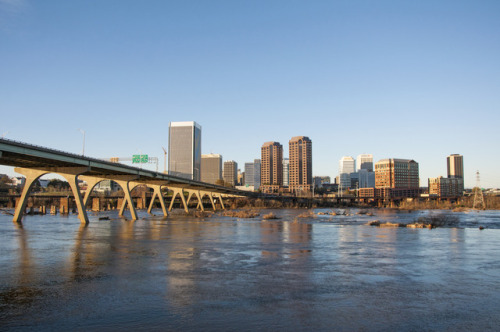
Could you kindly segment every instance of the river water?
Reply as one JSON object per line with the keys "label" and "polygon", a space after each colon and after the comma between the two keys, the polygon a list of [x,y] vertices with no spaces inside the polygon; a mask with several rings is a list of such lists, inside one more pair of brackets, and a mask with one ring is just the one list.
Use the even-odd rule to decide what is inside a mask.
{"label": "river water", "polygon": [[[134,222],[119,218],[115,211],[91,215],[88,227],[81,227],[77,216],[25,216],[22,227],[12,224],[12,216],[0,215],[0,330],[88,330],[111,331],[121,330],[210,331],[230,330],[297,331],[347,331],[498,330],[500,325],[500,213],[496,211],[461,213],[442,211],[397,212],[386,210],[373,210],[374,216],[356,215],[354,209],[346,212],[350,216],[321,216],[297,218],[305,210],[273,210],[280,219],[264,221],[262,217],[241,219],[217,215],[202,219],[174,213],[165,219],[139,212],[140,219]],[[407,222],[432,214],[447,215],[457,221],[453,227],[431,229],[383,228],[364,225],[371,220]],[[108,215],[111,220],[97,220]]]}

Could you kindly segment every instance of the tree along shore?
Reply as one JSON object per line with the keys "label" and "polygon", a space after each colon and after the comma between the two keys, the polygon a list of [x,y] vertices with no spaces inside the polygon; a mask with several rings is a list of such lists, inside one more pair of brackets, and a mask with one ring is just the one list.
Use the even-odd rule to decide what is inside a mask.
{"label": "tree along shore", "polygon": [[[375,203],[359,204],[349,203],[345,202],[340,204],[325,200],[317,199],[319,200],[304,199],[290,200],[266,199],[232,198],[226,206],[227,208],[234,209],[263,208],[330,208],[354,207],[363,208],[378,208]],[[474,208],[474,197],[462,197],[455,201],[441,200],[420,201],[415,199],[410,201],[402,201],[398,206],[391,206],[394,208],[404,210],[425,210],[434,209],[447,210],[445,209],[460,211]],[[500,197],[496,196],[484,196],[485,209],[494,210],[500,210]]]}

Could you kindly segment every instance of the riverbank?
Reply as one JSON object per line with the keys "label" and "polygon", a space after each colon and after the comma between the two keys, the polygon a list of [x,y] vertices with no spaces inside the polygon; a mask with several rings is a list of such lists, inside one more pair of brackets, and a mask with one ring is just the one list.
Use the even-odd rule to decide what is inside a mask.
{"label": "riverbank", "polygon": [[[226,207],[230,209],[241,209],[264,208],[276,209],[283,208],[373,208],[382,208],[370,203],[359,204],[344,202],[340,204],[319,199],[314,201],[297,198],[296,200],[289,200],[285,201],[272,199],[270,200],[242,198],[233,198]],[[397,206],[390,207],[401,210],[452,210],[458,212],[472,209],[474,202],[473,197],[463,197],[454,202],[446,200],[418,201],[420,200],[403,201]],[[487,210],[500,210],[500,197],[494,196],[485,196],[484,199]]]}

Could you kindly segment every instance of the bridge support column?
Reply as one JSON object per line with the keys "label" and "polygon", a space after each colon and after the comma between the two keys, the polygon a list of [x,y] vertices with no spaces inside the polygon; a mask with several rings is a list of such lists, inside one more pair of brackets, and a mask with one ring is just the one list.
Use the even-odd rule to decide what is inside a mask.
{"label": "bridge support column", "polygon": [[78,176],[79,175],[89,170],[87,167],[54,167],[56,168],[39,169],[15,168],[15,171],[25,176],[26,180],[21,197],[15,211],[13,222],[20,223],[22,219],[22,214],[26,206],[28,195],[36,180],[42,176],[49,173],[55,173],[64,177],[69,184],[74,196],[78,211],[78,216],[82,224],[88,224],[89,221],[83,203],[77,180]]}
{"label": "bridge support column", "polygon": [[17,205],[16,204],[15,211],[13,221],[14,223],[18,223],[20,224],[22,220],[22,216],[25,210],[28,196],[36,180],[49,172],[47,171],[31,169],[23,168],[14,168],[15,172],[19,173],[25,176],[25,182],[22,193]]}
{"label": "bridge support column", "polygon": [[96,177],[90,176],[82,176],[79,178],[87,183],[87,189],[84,196],[83,201],[83,206],[86,207],[92,191],[98,183],[104,180],[108,180],[105,178]]}
{"label": "bridge support column", "polygon": [[[120,185],[124,192],[124,199],[119,211],[119,216],[123,216],[124,211],[127,204],[127,202],[130,210],[132,220],[138,220],[137,215],[135,207],[133,201],[131,197],[131,190],[130,183],[131,185],[131,180],[115,180],[117,179],[113,180],[118,183]],[[133,185],[132,188],[134,187]]]}
{"label": "bridge support column", "polygon": [[148,185],[148,187],[152,188],[154,191],[150,204],[148,208],[148,213],[151,214],[151,211],[153,207],[156,198],[157,196],[159,200],[162,208],[163,214],[167,218],[168,214],[165,204],[164,197],[162,196],[161,189],[161,185]]}
{"label": "bridge support column", "polygon": [[187,204],[184,196],[184,192],[182,188],[173,188],[173,193],[172,198],[168,211],[171,211],[173,207],[174,202],[177,195],[179,195],[183,204],[185,212],[187,213],[189,212]]}
{"label": "bridge support column", "polygon": [[73,193],[78,212],[78,216],[82,224],[88,224],[89,222],[85,207],[83,204],[83,200],[78,186],[78,175],[88,170],[87,168],[83,168],[79,169],[75,168],[73,171],[69,170],[70,172],[66,173],[58,172],[61,176],[63,176],[70,185]]}
{"label": "bridge support column", "polygon": [[196,196],[197,200],[198,200],[197,209],[201,209],[201,211],[204,211],[204,209],[201,198],[200,191],[196,190],[188,190],[189,194],[187,202],[188,205],[190,201],[192,197],[192,196]]}
{"label": "bridge support column", "polygon": [[209,192],[200,192],[200,196],[203,197],[206,195],[209,197],[213,210],[216,211],[216,207],[215,203],[213,199],[213,193]]}
{"label": "bridge support column", "polygon": [[225,210],[225,207],[222,199],[222,195],[220,193],[217,195],[220,201],[222,210]]}

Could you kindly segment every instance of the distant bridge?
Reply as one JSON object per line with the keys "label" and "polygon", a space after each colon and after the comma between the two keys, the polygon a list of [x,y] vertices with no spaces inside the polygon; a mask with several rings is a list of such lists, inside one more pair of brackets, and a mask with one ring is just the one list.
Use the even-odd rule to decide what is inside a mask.
{"label": "distant bridge", "polygon": [[[200,182],[144,169],[75,154],[0,138],[0,164],[15,167],[15,171],[25,176],[26,181],[18,202],[15,207],[14,222],[20,223],[27,204],[27,199],[31,190],[37,179],[46,174],[55,173],[65,178],[68,182],[73,193],[80,221],[85,224],[89,222],[86,210],[86,206],[93,188],[100,182],[106,180],[113,180],[124,190],[124,198],[118,214],[122,216],[127,204],[130,211],[132,220],[137,220],[137,213],[130,193],[132,189],[139,185],[145,185],[153,190],[153,195],[148,210],[149,214],[158,197],[165,217],[168,213],[161,190],[166,188],[173,192],[168,211],[172,209],[175,199],[179,197],[186,212],[188,212],[188,205],[193,196],[198,202],[197,208],[204,210],[202,199],[207,195],[214,210],[217,209],[213,198],[218,198],[222,208],[224,210],[223,195],[270,198],[275,196],[262,194]],[[79,179],[87,182],[87,189],[83,196],[78,185]],[[184,194],[186,191],[188,195],[187,200]]]}

